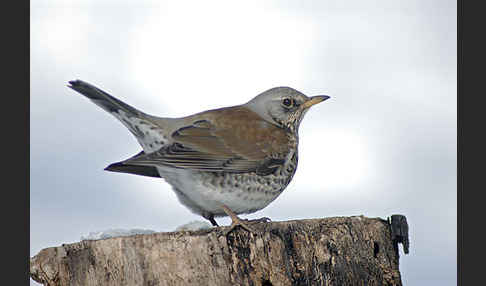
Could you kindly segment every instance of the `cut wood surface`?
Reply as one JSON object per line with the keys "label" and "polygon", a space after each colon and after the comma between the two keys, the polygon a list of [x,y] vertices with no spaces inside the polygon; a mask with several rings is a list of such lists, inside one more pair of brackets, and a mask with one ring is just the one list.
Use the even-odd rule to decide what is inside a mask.
{"label": "cut wood surface", "polygon": [[88,240],[44,249],[30,259],[30,276],[36,281],[45,285],[227,285],[401,285],[398,248],[388,220],[355,216],[262,223],[252,225],[258,232],[250,233],[239,227],[225,236],[224,232],[228,227],[213,228],[208,230],[159,233],[117,237],[99,240]]}

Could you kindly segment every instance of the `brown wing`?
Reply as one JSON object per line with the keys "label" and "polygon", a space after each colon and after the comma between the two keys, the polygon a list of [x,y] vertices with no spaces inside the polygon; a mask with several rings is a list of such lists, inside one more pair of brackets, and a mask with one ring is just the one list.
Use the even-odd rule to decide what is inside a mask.
{"label": "brown wing", "polygon": [[286,131],[265,121],[253,112],[243,107],[233,107],[201,113],[194,117],[192,124],[178,129],[172,134],[173,144],[156,152],[135,158],[125,162],[132,165],[166,165],[178,168],[186,168],[195,170],[208,171],[246,172],[255,171],[264,174],[268,173],[283,163],[289,149],[289,138]]}

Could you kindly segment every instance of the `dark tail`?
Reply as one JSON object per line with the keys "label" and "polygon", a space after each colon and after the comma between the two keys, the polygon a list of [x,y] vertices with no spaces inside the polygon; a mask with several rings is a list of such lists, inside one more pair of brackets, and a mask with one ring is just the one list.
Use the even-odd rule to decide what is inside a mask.
{"label": "dark tail", "polygon": [[67,86],[82,94],[88,98],[96,104],[108,112],[113,113],[121,113],[118,111],[122,110],[128,114],[128,116],[143,117],[145,114],[138,110],[119,100],[98,88],[86,82],[79,80],[75,80],[73,81],[69,81],[70,85]]}
{"label": "dark tail", "polygon": [[92,85],[81,80],[69,81],[69,87],[87,97],[93,102],[115,117],[130,130],[145,151],[149,153],[159,149],[164,145],[166,140],[161,132],[162,128],[153,121],[154,117],[144,113],[134,108]]}
{"label": "dark tail", "polygon": [[156,167],[152,166],[132,165],[128,164],[130,163],[125,164],[125,162],[129,161],[131,159],[141,156],[145,155],[146,154],[142,151],[136,155],[131,158],[128,159],[120,162],[114,163],[105,168],[105,170],[115,172],[127,173],[145,176],[154,177],[160,177],[160,175]]}

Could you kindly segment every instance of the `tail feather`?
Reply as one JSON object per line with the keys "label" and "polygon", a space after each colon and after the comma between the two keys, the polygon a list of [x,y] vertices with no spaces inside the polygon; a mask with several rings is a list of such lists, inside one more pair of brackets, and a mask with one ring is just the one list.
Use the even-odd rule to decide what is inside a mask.
{"label": "tail feather", "polygon": [[73,81],[69,81],[69,87],[85,96],[118,119],[125,125],[136,138],[146,153],[150,153],[159,149],[167,143],[167,139],[163,130],[153,121],[151,116],[142,112],[119,100],[98,88],[90,84],[80,80],[75,80]]}
{"label": "tail feather", "polygon": [[126,173],[144,176],[152,177],[156,178],[160,178],[160,175],[156,167],[150,166],[143,166],[125,165],[121,163],[114,163],[104,169],[107,171],[118,172],[122,173]]}
{"label": "tail feather", "polygon": [[100,89],[86,82],[79,80],[75,80],[73,81],[69,81],[70,85],[69,87],[78,92],[82,94],[91,100],[96,104],[105,110],[111,113],[119,113],[119,110],[122,110],[127,113],[133,116],[140,116],[144,114],[142,112],[119,100]]}
{"label": "tail feather", "polygon": [[115,172],[127,173],[145,176],[152,177],[156,177],[160,178],[160,175],[156,167],[152,166],[134,165],[127,164],[127,162],[131,159],[141,156],[146,155],[143,151],[126,160],[119,162],[114,163],[105,168],[105,170]]}

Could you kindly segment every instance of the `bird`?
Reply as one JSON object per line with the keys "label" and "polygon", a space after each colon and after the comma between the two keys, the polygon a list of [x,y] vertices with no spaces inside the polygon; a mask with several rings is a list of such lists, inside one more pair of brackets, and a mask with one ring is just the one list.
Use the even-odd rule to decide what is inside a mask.
{"label": "bird", "polygon": [[254,213],[266,207],[279,196],[291,181],[297,169],[298,155],[299,127],[304,116],[311,107],[331,97],[327,95],[318,95],[309,97],[295,89],[285,86],[274,87],[259,94],[244,104],[208,110],[179,118],[161,117],[147,114],[125,103],[93,85],[79,79],[70,81],[68,87],[83,95],[119,120],[134,136],[142,148],[137,154],[127,159],[109,165],[104,170],[151,177],[162,178],[171,186],[181,204],[192,212],[205,218],[215,227],[219,226],[214,218],[229,216],[232,222],[227,233],[239,226],[253,233],[252,223],[270,221],[269,217],[251,220],[241,218],[237,215]]}

